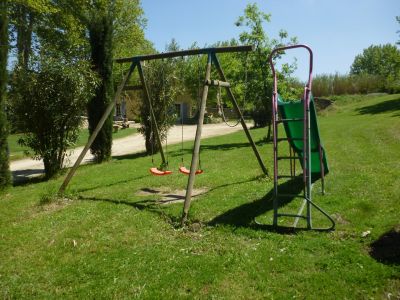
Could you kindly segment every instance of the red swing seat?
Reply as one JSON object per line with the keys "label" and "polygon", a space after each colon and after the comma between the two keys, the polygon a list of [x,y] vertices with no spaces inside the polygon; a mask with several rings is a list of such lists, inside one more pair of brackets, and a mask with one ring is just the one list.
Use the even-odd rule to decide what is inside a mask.
{"label": "red swing seat", "polygon": [[164,170],[159,170],[158,168],[154,167],[149,169],[150,173],[151,173],[156,176],[161,176],[168,175],[172,174],[172,171],[167,170],[163,171]]}
{"label": "red swing seat", "polygon": [[[190,170],[188,170],[185,166],[181,166],[180,168],[179,166],[179,172],[181,172],[181,173],[186,175],[190,175]],[[203,172],[203,170],[199,169],[197,171],[196,169],[195,175],[202,174]]]}

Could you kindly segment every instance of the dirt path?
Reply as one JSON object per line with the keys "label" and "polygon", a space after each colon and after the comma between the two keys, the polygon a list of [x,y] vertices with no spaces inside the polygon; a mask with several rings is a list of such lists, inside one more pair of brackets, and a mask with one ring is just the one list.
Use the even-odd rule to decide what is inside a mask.
{"label": "dirt path", "polygon": [[[11,161],[10,168],[16,181],[43,174],[44,171],[43,162],[41,161],[29,159],[21,159],[23,160]],[[112,156],[118,156],[140,152],[145,150],[145,142],[143,137],[140,133],[123,138],[114,140],[112,148]],[[219,124],[204,124],[202,132],[202,138],[217,136],[228,134],[242,129],[243,128],[239,125],[233,128],[227,126],[223,123]],[[182,136],[182,126],[173,126],[169,132],[168,137],[168,144],[180,143]],[[185,125],[183,128],[184,141],[194,140],[196,129],[196,125]],[[71,167],[83,149],[83,147],[78,147],[72,151],[69,161],[66,165]],[[94,157],[88,152],[85,157],[83,163],[89,163]]]}

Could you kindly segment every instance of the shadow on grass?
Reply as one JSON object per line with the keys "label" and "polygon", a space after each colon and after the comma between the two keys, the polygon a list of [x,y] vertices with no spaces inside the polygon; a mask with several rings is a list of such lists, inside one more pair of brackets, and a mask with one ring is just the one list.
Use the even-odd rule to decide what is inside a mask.
{"label": "shadow on grass", "polygon": [[51,179],[58,178],[59,176],[63,176],[64,172],[60,170],[60,174],[59,174],[52,178],[48,178],[46,177],[43,169],[23,169],[25,170],[20,170],[12,171],[13,183],[13,187],[19,186],[23,186],[45,182]]}
{"label": "shadow on grass", "polygon": [[78,196],[77,198],[80,200],[92,201],[97,202],[103,202],[110,203],[118,205],[125,205],[141,210],[146,209],[150,209],[150,210],[156,207],[156,201],[152,200],[145,200],[137,202],[129,202],[131,201],[113,199],[105,198],[90,197]]}
{"label": "shadow on grass", "polygon": [[[117,205],[124,205],[140,210],[145,210],[156,214],[164,219],[175,228],[180,228],[181,216],[170,215],[162,208],[166,208],[168,204],[173,204],[180,200],[184,200],[185,197],[180,195],[171,194],[164,195],[169,199],[145,199],[138,201],[121,200],[108,198],[102,198],[86,196],[79,195],[77,199],[85,201],[105,202]],[[229,183],[215,187],[205,192],[191,197],[198,197],[213,190],[224,188],[235,185],[242,184],[255,180],[256,178],[246,180],[237,182]],[[149,195],[159,195],[161,191],[154,189],[148,188],[144,188],[140,190],[145,192]],[[117,182],[113,184],[119,184]],[[182,205],[182,202],[178,203]]]}
{"label": "shadow on grass", "polygon": [[145,157],[149,155],[146,154],[146,152],[137,152],[139,153],[128,154],[124,155],[112,156],[112,158],[118,161],[121,160],[132,160]]}
{"label": "shadow on grass", "polygon": [[25,170],[20,170],[12,171],[13,183],[14,186],[18,186],[27,184],[41,182],[46,180],[44,177],[44,170],[42,169],[23,169]]}
{"label": "shadow on grass", "polygon": [[365,106],[358,109],[357,110],[359,114],[372,114],[372,115],[376,114],[394,112],[399,112],[393,115],[394,116],[400,116],[400,97],[399,99],[389,100],[383,102],[368,106]]}
{"label": "shadow on grass", "polygon": [[370,246],[370,255],[376,260],[384,264],[391,265],[400,265],[400,226],[385,233],[377,240],[373,242]]}
{"label": "shadow on grass", "polygon": [[[79,195],[78,199],[82,200],[97,201],[109,202],[109,203],[126,205],[142,210],[147,209],[152,210],[160,208],[160,204],[161,205],[172,203],[176,203],[177,200],[184,200],[185,196],[175,194],[171,193],[172,194],[162,194],[170,199],[160,199],[156,200],[152,199],[146,199],[138,201],[130,201],[114,199],[105,198],[87,197]],[[207,193],[216,189],[225,188],[229,186],[241,184],[249,182],[255,180],[253,179],[243,181],[230,183],[215,187],[211,189],[206,192]],[[159,195],[160,191],[156,189],[148,188],[142,188],[140,191],[146,192],[149,195]],[[77,190],[77,192],[82,192],[97,189],[95,188],[105,187],[104,185],[86,189]],[[125,181],[116,182],[106,186],[110,186],[131,181],[129,180],[123,180]],[[146,177],[146,176],[130,179],[133,180],[137,180]],[[205,194],[204,192],[192,197],[197,197]],[[171,217],[171,220],[175,220],[175,217]]]}
{"label": "shadow on grass", "polygon": [[113,182],[105,185],[104,184],[86,188],[78,189],[74,191],[76,192],[84,192],[98,189],[99,188],[105,188],[120,184],[128,183],[129,182],[142,179],[146,177],[148,177],[148,175],[143,175],[145,176],[140,176],[133,178],[126,179],[118,181]]}
{"label": "shadow on grass", "polygon": [[[257,230],[264,230],[273,231],[281,233],[293,233],[300,230],[288,227],[274,227],[270,225],[259,224],[254,221],[256,217],[261,215],[273,209],[273,189],[263,197],[250,203],[247,203],[232,209],[218,216],[209,222],[209,226],[215,226],[220,224],[233,226],[238,228],[240,227],[249,228]],[[302,177],[300,176],[278,185],[279,191],[283,194],[297,194],[302,191],[303,187]],[[278,203],[280,208],[291,202],[295,197],[286,197]]]}
{"label": "shadow on grass", "polygon": [[[207,224],[208,226],[227,225],[233,226],[237,228],[249,228],[255,230],[262,230],[271,231],[283,234],[292,234],[307,229],[299,228],[285,227],[281,226],[275,227],[271,225],[259,224],[255,222],[255,218],[273,209],[273,204],[272,200],[273,194],[273,189],[265,195],[265,196],[250,203],[247,203],[232,209],[216,217]],[[173,227],[180,227],[180,217],[168,215],[162,208],[164,204],[175,203],[179,199],[184,199],[180,194],[175,196],[169,195],[171,199],[167,200],[159,199],[146,199],[138,201],[119,200],[117,199],[78,196],[79,200],[102,202],[112,203],[118,205],[126,205],[139,210],[144,210],[152,212],[166,219]],[[303,187],[302,177],[300,176],[279,185],[279,189],[281,193],[290,194],[298,194],[302,191]],[[209,190],[210,191],[248,182],[256,180],[253,178],[248,180],[221,185]],[[283,207],[292,201],[295,197],[286,197],[279,202],[279,207]],[[159,190],[145,189],[150,194],[158,194]]]}

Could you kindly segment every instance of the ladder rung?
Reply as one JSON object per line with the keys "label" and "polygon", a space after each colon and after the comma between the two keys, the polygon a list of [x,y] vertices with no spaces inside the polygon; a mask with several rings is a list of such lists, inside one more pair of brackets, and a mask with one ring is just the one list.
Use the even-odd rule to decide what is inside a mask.
{"label": "ladder rung", "polygon": [[277,123],[289,122],[293,122],[304,121],[304,119],[302,118],[289,118],[287,119],[281,119],[277,120]]}
{"label": "ladder rung", "polygon": [[281,157],[277,157],[277,160],[288,159],[300,159],[300,157],[288,156],[279,156]]}
{"label": "ladder rung", "polygon": [[307,217],[302,215],[292,214],[285,213],[281,213],[276,215],[279,217],[291,217],[300,218],[307,219]]}
{"label": "ladder rung", "polygon": [[281,179],[288,178],[292,178],[296,176],[284,175],[278,175],[277,178],[279,179],[283,178]]}

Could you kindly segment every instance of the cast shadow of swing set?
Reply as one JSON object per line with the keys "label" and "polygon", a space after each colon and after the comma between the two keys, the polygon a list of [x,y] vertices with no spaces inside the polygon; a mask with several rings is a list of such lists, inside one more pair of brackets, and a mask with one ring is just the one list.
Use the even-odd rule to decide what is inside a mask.
{"label": "cast shadow of swing set", "polygon": [[[248,228],[256,230],[263,230],[272,231],[280,233],[294,233],[297,231],[305,230],[305,228],[298,227],[274,226],[271,224],[261,224],[256,221],[256,218],[273,210],[273,202],[274,190],[272,189],[264,196],[254,201],[231,209],[216,217],[207,224],[211,226],[227,225],[239,228]],[[280,184],[278,187],[281,192],[287,194],[298,194],[302,192],[304,185],[302,175],[300,175]],[[284,207],[293,201],[297,197],[286,196],[279,201],[278,208]]]}

